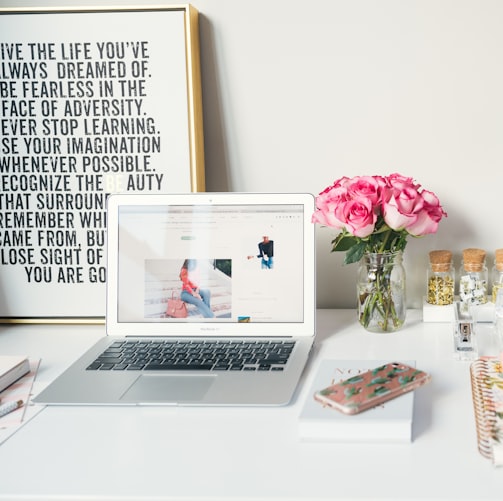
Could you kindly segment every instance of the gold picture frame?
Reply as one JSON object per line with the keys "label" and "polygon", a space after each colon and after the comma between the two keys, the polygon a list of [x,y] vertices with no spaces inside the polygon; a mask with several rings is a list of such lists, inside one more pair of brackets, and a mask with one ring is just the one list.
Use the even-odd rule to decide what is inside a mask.
{"label": "gold picture frame", "polygon": [[106,197],[112,192],[193,192],[205,190],[200,57],[197,10],[189,4],[171,6],[62,8],[0,8],[0,323],[103,323],[105,315],[106,279]]}

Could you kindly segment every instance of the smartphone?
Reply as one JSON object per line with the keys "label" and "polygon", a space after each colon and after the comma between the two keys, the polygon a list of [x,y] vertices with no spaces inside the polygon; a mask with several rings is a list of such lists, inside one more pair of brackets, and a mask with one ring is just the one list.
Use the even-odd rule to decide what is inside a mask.
{"label": "smartphone", "polygon": [[431,378],[429,374],[406,364],[397,362],[391,362],[361,373],[331,385],[315,393],[314,397],[318,402],[331,407],[345,414],[353,415],[374,407],[415,389],[429,382]]}

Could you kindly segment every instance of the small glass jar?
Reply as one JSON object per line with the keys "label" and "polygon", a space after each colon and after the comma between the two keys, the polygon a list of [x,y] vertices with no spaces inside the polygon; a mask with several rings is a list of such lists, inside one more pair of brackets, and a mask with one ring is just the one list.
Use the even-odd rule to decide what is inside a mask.
{"label": "small glass jar", "polygon": [[430,261],[427,273],[427,294],[426,299],[427,303],[434,305],[450,305],[454,303],[455,274],[452,262],[452,252],[448,250],[434,250],[429,253],[429,257]]}
{"label": "small glass jar", "polygon": [[487,303],[488,285],[488,271],[485,263],[486,253],[483,249],[470,248],[463,250],[463,259],[460,270],[459,281],[459,298],[461,302],[467,305],[478,305]]}
{"label": "small glass jar", "polygon": [[492,302],[496,303],[497,294],[500,289],[503,289],[503,249],[497,249],[495,252],[495,259],[491,274],[492,290]]}

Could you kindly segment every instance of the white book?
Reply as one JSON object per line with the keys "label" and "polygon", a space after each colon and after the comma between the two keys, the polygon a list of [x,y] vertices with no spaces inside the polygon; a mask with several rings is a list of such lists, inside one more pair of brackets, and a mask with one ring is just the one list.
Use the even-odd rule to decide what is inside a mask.
{"label": "white book", "polygon": [[[407,443],[412,441],[412,429],[414,398],[413,390],[376,407],[355,415],[346,415],[330,407],[324,405],[314,399],[315,392],[349,377],[355,376],[362,372],[393,361],[389,360],[335,360],[327,359],[321,361],[317,369],[299,417],[298,425],[300,439],[308,441],[367,442],[388,442]],[[399,361],[415,366],[413,361]]]}
{"label": "white book", "polygon": [[30,372],[30,364],[28,358],[24,356],[0,356],[0,392],[2,391],[25,375]]}

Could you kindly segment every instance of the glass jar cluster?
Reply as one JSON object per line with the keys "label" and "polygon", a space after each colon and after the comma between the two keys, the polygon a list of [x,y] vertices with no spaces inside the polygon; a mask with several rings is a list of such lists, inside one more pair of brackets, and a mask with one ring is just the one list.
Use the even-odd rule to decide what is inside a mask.
{"label": "glass jar cluster", "polygon": [[467,248],[462,251],[462,261],[457,276],[453,264],[453,253],[449,250],[434,250],[429,253],[429,266],[427,274],[427,288],[426,301],[433,305],[449,305],[454,303],[456,293],[458,294],[460,302],[473,305],[483,304],[488,301],[488,295],[491,290],[491,300],[495,303],[498,290],[503,288],[503,249],[496,249],[494,259],[494,263],[489,273],[486,263],[486,251],[478,248]]}

